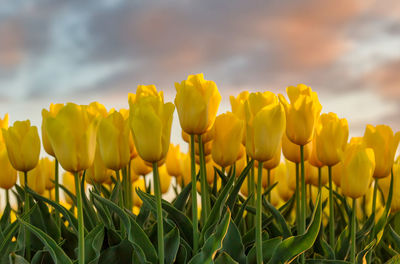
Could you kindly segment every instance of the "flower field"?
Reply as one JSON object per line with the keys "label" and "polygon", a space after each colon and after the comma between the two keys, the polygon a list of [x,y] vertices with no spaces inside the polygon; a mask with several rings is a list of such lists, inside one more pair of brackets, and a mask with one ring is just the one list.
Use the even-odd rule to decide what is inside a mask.
{"label": "flower field", "polygon": [[[304,84],[287,87],[286,94],[277,95],[269,91],[250,93],[246,91],[230,97],[231,111],[216,115],[222,98],[214,81],[204,79],[203,74],[197,74],[175,84],[176,93],[174,102],[164,102],[164,94],[153,85],[138,85],[136,92],[128,95],[129,109],[107,109],[98,101],[85,106],[72,103],[52,104],[43,110],[41,127],[32,126],[29,120],[8,124],[8,113],[0,122],[0,189],[5,205],[0,214],[0,263],[76,263],[80,264],[123,263],[217,263],[400,263],[400,159],[396,155],[400,135],[386,125],[366,125],[363,137],[349,138],[349,122],[333,113],[324,113],[316,92]],[[181,147],[170,142],[174,111],[178,114],[183,139],[188,145],[188,153],[181,152]],[[39,158],[42,148],[47,157]]]}

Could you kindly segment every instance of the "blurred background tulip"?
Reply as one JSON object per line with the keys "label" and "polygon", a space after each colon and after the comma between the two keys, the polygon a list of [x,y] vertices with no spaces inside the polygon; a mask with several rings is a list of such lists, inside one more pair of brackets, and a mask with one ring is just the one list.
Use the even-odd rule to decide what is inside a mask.
{"label": "blurred background tulip", "polygon": [[[240,93],[239,93],[237,97],[231,96],[229,97],[232,111],[232,113],[244,122],[246,121],[245,110],[245,103],[249,96],[249,92],[248,91],[244,91]],[[245,127],[242,139],[242,144],[245,145],[246,141],[246,136]]]}
{"label": "blurred background tulip", "polygon": [[[296,163],[300,163],[301,159],[300,158],[300,146],[290,141],[287,136],[285,132],[282,138],[282,152],[285,158],[290,161]],[[307,143],[304,147],[304,160],[308,160],[312,149],[312,145],[311,143]]]}
{"label": "blurred background tulip", "polygon": [[180,150],[180,146],[178,145],[170,144],[166,159],[166,167],[169,175],[176,177],[178,177],[182,176],[182,168],[181,164],[180,159],[182,159],[182,155],[183,155]]}
{"label": "blurred background tulip", "polygon": [[48,154],[54,157],[55,157],[55,154],[52,146],[48,137],[47,130],[47,126],[46,121],[49,116],[54,117],[58,114],[59,110],[65,105],[63,104],[52,104],[54,103],[50,104],[49,110],[43,109],[42,112],[42,124],[41,129],[42,137],[42,141],[44,149]]}

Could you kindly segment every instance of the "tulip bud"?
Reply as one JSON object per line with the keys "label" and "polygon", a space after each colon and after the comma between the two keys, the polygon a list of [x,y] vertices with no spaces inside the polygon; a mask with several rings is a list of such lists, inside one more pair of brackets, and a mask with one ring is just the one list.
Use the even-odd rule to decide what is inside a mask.
{"label": "tulip bud", "polygon": [[[289,140],[286,134],[285,132],[282,138],[282,152],[285,158],[290,161],[296,163],[301,163],[300,146],[293,143]],[[304,146],[304,160],[308,160],[311,152],[312,147],[312,143],[309,143]]]}
{"label": "tulip bud", "polygon": [[279,94],[279,98],[285,109],[286,115],[286,133],[289,140],[298,145],[305,145],[312,140],[314,129],[321,111],[322,107],[318,99],[317,93],[312,91],[311,88],[303,84],[299,84],[297,87],[293,86],[289,86],[286,90],[290,101],[290,105],[283,95]]}
{"label": "tulip bud", "polygon": [[9,159],[12,165],[16,170],[26,172],[33,169],[37,164],[39,159],[40,149],[40,141],[37,128],[36,126],[31,126],[30,121],[26,120],[27,121],[18,121],[14,122],[13,126],[6,129],[2,128],[2,132],[6,146]]}
{"label": "tulip bud", "polygon": [[49,111],[45,109],[42,110],[42,127],[41,125],[42,140],[43,146],[46,152],[50,155],[54,157],[55,155],[54,151],[49,140],[47,132],[47,126],[46,121],[48,117],[55,117],[58,113],[60,109],[65,105],[63,104],[50,104]]}
{"label": "tulip bud", "polygon": [[91,115],[96,117],[100,116],[101,117],[106,117],[108,114],[107,110],[104,105],[98,102],[93,102],[86,106],[81,106],[86,109],[84,110],[86,111]]}
{"label": "tulip bud", "polygon": [[68,103],[64,106],[63,106],[55,117],[48,117],[46,121],[47,125],[47,133],[56,157],[60,163],[64,170],[71,172],[78,172],[88,169],[93,164],[96,148],[96,136],[98,123],[98,119],[93,116],[86,111],[86,107],[80,106],[72,103]]}
{"label": "tulip bud", "polygon": [[318,160],[322,163],[327,166],[332,166],[340,162],[341,158],[342,160],[343,153],[347,143],[349,131],[348,124],[346,119],[339,119],[336,114],[332,113],[327,114],[322,114],[319,121],[316,131],[316,149]]}
{"label": "tulip bud", "polygon": [[367,125],[364,135],[364,140],[366,143],[367,147],[372,148],[375,154],[375,170],[373,176],[375,178],[381,178],[386,177],[390,175],[390,171],[393,165],[394,159],[395,154],[400,140],[400,131],[394,134],[392,130],[389,126],[383,125],[379,125],[375,127]]}
{"label": "tulip bud", "polygon": [[182,171],[180,159],[182,158],[182,154],[180,151],[180,146],[171,144],[166,158],[166,167],[169,175],[176,177],[178,177],[182,175]]}
{"label": "tulip bud", "polygon": [[199,135],[204,133],[211,129],[214,123],[218,108],[221,100],[221,96],[216,85],[213,81],[205,80],[203,74],[199,74],[195,75],[189,75],[187,80],[185,80],[180,83],[175,83],[175,87],[177,92],[175,99],[175,103],[177,110],[181,127],[186,133]]}
{"label": "tulip bud", "polygon": [[164,103],[164,101],[161,92],[158,96],[152,95],[151,96],[149,91],[138,86],[135,102],[130,101],[130,125],[133,137],[138,153],[142,159],[150,163],[162,161],[165,158],[169,148],[172,120],[175,107],[172,103]]}
{"label": "tulip bud", "polygon": [[6,189],[7,190],[11,188],[15,185],[17,178],[17,171],[14,169],[9,160],[6,148],[4,142],[0,141],[0,166],[1,170],[0,179],[0,188]]}
{"label": "tulip bud", "polygon": [[219,166],[224,167],[231,165],[236,161],[239,154],[241,145],[241,141],[244,129],[244,122],[228,111],[226,114],[219,115],[216,119],[214,126],[215,132],[214,140],[212,142],[212,158]]}
{"label": "tulip bud", "polygon": [[245,106],[246,118],[246,150],[249,156],[256,160],[263,162],[272,159],[278,150],[285,127],[285,114],[282,106],[275,95],[269,91],[264,93],[254,93],[250,94]]}
{"label": "tulip bud", "polygon": [[[230,100],[232,111],[232,113],[244,122],[246,121],[245,110],[245,102],[248,98],[249,96],[249,92],[247,91],[243,91],[235,98],[234,96],[230,96]],[[245,129],[243,135],[242,140],[242,144],[245,145],[246,141],[246,136]]]}
{"label": "tulip bud", "polygon": [[351,141],[347,147],[344,155],[342,176],[341,177],[341,185],[342,193],[346,196],[355,199],[365,195],[368,189],[375,167],[375,162],[374,153],[371,148],[367,148],[364,142],[356,140],[358,141]]}

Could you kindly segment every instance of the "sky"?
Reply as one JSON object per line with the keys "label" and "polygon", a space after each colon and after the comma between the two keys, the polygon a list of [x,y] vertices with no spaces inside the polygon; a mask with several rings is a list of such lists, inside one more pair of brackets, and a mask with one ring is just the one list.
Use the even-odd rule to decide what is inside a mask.
{"label": "sky", "polygon": [[[305,83],[318,93],[324,112],[333,112],[348,119],[351,135],[358,136],[363,134],[366,124],[387,124],[400,131],[400,0],[346,0],[324,1],[318,0],[258,1],[220,0],[185,1],[166,0],[160,1],[104,0],[90,1],[72,0],[66,1],[44,0],[0,0],[0,116],[9,113],[11,121],[30,119],[36,125],[41,125],[41,108],[48,108],[49,104],[70,101],[82,104],[98,101],[110,108],[127,107],[127,93],[135,92],[137,84],[155,84],[159,90],[164,90],[166,101],[173,101],[175,94],[174,83],[186,79],[187,75],[203,72],[206,79],[215,81],[223,98],[220,106],[219,114],[230,110],[229,95],[236,95],[243,90],[285,93],[286,86]],[[176,113],[172,141],[180,141],[180,131]]]}

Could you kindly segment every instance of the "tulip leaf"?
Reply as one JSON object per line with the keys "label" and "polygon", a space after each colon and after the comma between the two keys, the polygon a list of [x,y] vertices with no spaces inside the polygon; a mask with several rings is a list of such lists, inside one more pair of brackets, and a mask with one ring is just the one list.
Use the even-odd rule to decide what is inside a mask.
{"label": "tulip leaf", "polygon": [[76,196],[67,188],[62,184],[59,184],[59,187],[62,189],[64,193],[68,195],[68,196],[73,202],[75,206],[77,204],[76,200]]}
{"label": "tulip leaf", "polygon": [[367,220],[363,225],[363,226],[356,234],[356,240],[358,241],[362,239],[368,235],[371,231],[372,230],[375,223],[375,212],[373,212]]}
{"label": "tulip leaf", "polygon": [[104,238],[104,226],[103,224],[99,224],[99,225],[92,229],[85,237],[85,263],[90,264],[97,264],[99,260],[100,255],[100,251],[102,247]]}
{"label": "tulip leaf", "polygon": [[395,243],[393,244],[400,246],[400,237],[392,227],[393,226],[389,225],[388,231],[392,238]]}
{"label": "tulip leaf", "polygon": [[66,264],[70,263],[70,264],[74,263],[71,260],[65,253],[62,249],[51,237],[41,230],[19,218],[18,221],[27,228],[40,239],[45,246],[47,250],[48,250],[55,264]]}
{"label": "tulip leaf", "polygon": [[294,258],[308,249],[311,248],[317,238],[321,223],[322,216],[321,201],[321,195],[319,194],[317,198],[317,204],[314,210],[312,215],[310,224],[305,234],[301,235],[295,236],[290,237],[284,240],[279,244],[275,250],[269,263],[284,263],[288,262]]}
{"label": "tulip leaf", "polygon": [[230,221],[230,213],[229,208],[223,218],[217,226],[214,233],[210,235],[205,242],[199,253],[194,256],[189,262],[189,264],[209,264],[213,263],[213,258],[218,250],[222,248],[223,243]]}
{"label": "tulip leaf", "polygon": [[5,207],[2,215],[0,221],[0,233],[2,233],[1,231],[5,229],[9,222],[10,222],[11,208],[9,203],[7,203],[6,207]]}
{"label": "tulip leaf", "polygon": [[191,181],[189,184],[184,187],[176,198],[174,202],[172,203],[175,208],[181,211],[183,211],[185,207],[186,203],[187,200],[190,194],[191,190]]}
{"label": "tulip leaf", "polygon": [[398,255],[397,255],[393,257],[384,264],[396,264],[400,262],[400,254]]}
{"label": "tulip leaf", "polygon": [[263,197],[263,200],[262,200],[265,207],[268,208],[271,213],[274,217],[281,228],[283,236],[284,239],[289,237],[292,236],[291,232],[284,218],[277,209],[273,206]]}
{"label": "tulip leaf", "polygon": [[243,219],[243,215],[247,205],[249,201],[250,201],[253,194],[254,193],[250,194],[248,198],[242,203],[238,212],[235,217],[234,221],[237,226],[240,226],[241,222]]}
{"label": "tulip leaf", "polygon": [[9,256],[9,263],[12,264],[29,264],[29,263],[26,259],[21,256],[14,254],[16,253],[11,253]]}
{"label": "tulip leaf", "polygon": [[125,239],[116,245],[111,246],[106,249],[101,253],[100,258],[98,263],[100,264],[123,263],[133,263],[132,258],[134,252],[135,252],[137,257],[138,255],[140,260],[134,263],[149,263],[144,259],[143,260],[144,255],[140,253],[140,249],[141,248],[137,249],[127,240]]}
{"label": "tulip leaf", "polygon": [[96,225],[99,221],[96,212],[95,212],[92,204],[87,198],[85,191],[85,179],[86,171],[84,171],[84,172],[81,179],[81,185],[80,183],[83,210],[84,216],[84,220],[85,226],[88,230],[92,230]]}
{"label": "tulip leaf", "polygon": [[217,264],[237,264],[240,262],[235,261],[232,257],[225,252],[222,252],[216,259],[214,263]]}
{"label": "tulip leaf", "polygon": [[164,239],[165,259],[164,263],[174,263],[179,249],[180,241],[179,229],[175,226],[172,230],[165,235]]}
{"label": "tulip leaf", "polygon": [[362,264],[367,262],[366,259],[367,255],[374,247],[376,243],[376,241],[375,239],[370,243],[361,251],[357,254],[356,261],[357,264]]}
{"label": "tulip leaf", "polygon": [[214,167],[214,170],[217,175],[221,178],[222,186],[225,186],[228,181],[228,177],[220,170],[216,167]]}
{"label": "tulip leaf", "polygon": [[307,264],[351,264],[351,262],[339,260],[335,260],[321,259],[308,259],[304,262]]}
{"label": "tulip leaf", "polygon": [[227,233],[223,242],[223,245],[221,251],[225,252],[230,255],[230,257],[239,263],[246,263],[246,259],[245,252],[242,240],[241,235],[236,225],[233,221],[230,221]]}
{"label": "tulip leaf", "polygon": [[113,221],[112,223],[111,215],[108,209],[109,208],[105,208],[102,203],[95,199],[93,199],[93,203],[97,210],[98,216],[100,217],[101,221],[106,227],[110,229],[113,228]]}
{"label": "tulip leaf", "polygon": [[350,234],[349,229],[350,228],[346,227],[339,236],[336,243],[335,249],[335,253],[336,259],[345,259],[350,249]]}
{"label": "tulip leaf", "polygon": [[[268,262],[272,256],[273,253],[277,246],[282,242],[282,238],[280,237],[275,237],[275,238],[263,240],[262,245],[263,256],[263,260],[264,262]],[[250,264],[255,263],[257,262],[256,257],[256,251],[255,244],[250,250],[247,256],[247,262],[245,263]]]}
{"label": "tulip leaf", "polygon": [[[254,161],[249,162],[247,165],[243,170],[239,177],[238,177],[232,190],[230,193],[226,203],[227,207],[231,208],[232,211],[233,206],[235,203],[237,199],[238,194],[242,185],[252,166],[254,162]],[[230,177],[234,179],[236,177]]]}

